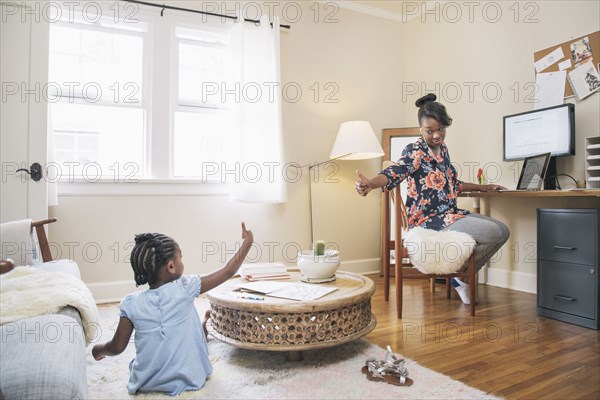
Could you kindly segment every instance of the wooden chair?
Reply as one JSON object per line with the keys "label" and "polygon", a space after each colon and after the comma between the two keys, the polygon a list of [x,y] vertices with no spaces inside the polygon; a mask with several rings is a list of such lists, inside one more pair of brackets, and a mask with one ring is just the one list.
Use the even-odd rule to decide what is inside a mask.
{"label": "wooden chair", "polygon": [[[453,277],[468,279],[469,285],[470,315],[474,317],[476,301],[475,297],[477,286],[477,274],[473,252],[469,257],[467,269],[459,272],[444,275],[426,274],[421,272],[409,263],[403,261],[408,258],[408,249],[403,245],[402,232],[408,230],[408,218],[406,208],[402,200],[400,189],[400,184],[390,192],[384,192],[383,197],[382,238],[382,267],[384,275],[384,300],[389,301],[390,269],[394,268],[395,277],[397,318],[402,319],[403,295],[403,283],[405,279],[430,279],[430,291],[435,292],[435,278],[441,277],[446,279],[446,297],[451,298],[451,286],[450,282]],[[395,240],[391,240],[390,217],[390,198],[393,204],[395,216],[394,233]],[[394,261],[390,258],[392,249],[394,249]]]}

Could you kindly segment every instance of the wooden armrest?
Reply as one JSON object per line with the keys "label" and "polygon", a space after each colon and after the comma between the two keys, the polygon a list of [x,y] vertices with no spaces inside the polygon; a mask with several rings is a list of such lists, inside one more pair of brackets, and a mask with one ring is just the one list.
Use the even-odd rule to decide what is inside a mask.
{"label": "wooden armrest", "polygon": [[39,221],[33,221],[31,225],[33,230],[35,227],[42,257],[42,261],[45,262],[52,261],[52,257],[47,237],[45,232],[44,225],[58,221],[56,218],[52,218]]}
{"label": "wooden armrest", "polygon": [[49,218],[51,219],[47,219],[38,221],[34,221],[31,223],[32,227],[34,227],[36,228],[43,225],[56,222],[58,220],[55,218]]}
{"label": "wooden armrest", "polygon": [[14,262],[10,259],[0,260],[0,275],[11,271],[11,270],[15,268],[15,266]]}

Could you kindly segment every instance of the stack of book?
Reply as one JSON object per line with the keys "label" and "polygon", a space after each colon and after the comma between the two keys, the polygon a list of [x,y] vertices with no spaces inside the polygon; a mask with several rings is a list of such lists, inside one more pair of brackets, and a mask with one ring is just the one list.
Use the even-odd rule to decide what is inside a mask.
{"label": "stack of book", "polygon": [[240,267],[239,272],[242,277],[250,281],[284,279],[288,279],[290,276],[285,266],[281,263],[254,263],[252,264],[244,264]]}

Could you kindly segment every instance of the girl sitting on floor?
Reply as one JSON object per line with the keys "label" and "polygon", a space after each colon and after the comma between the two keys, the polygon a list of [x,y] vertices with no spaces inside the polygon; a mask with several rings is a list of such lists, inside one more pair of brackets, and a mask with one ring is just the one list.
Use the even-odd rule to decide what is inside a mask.
{"label": "girl sitting on floor", "polygon": [[242,246],[222,268],[203,276],[183,276],[184,267],[181,249],[173,239],[162,234],[150,233],[136,235],[130,259],[137,286],[149,283],[149,289],[127,295],[120,304],[120,320],[112,341],[93,346],[92,354],[96,360],[120,354],[126,349],[132,333],[135,328],[136,357],[129,363],[130,377],[127,387],[129,394],[156,391],[175,396],[187,390],[199,390],[213,370],[209,361],[206,340],[194,302],[195,298],[219,285],[234,275],[242,264],[253,244],[253,233],[242,224]]}

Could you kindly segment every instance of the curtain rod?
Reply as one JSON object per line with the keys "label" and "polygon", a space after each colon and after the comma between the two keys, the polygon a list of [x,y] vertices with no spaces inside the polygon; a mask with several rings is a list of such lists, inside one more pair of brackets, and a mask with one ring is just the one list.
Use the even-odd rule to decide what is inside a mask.
{"label": "curtain rod", "polygon": [[[162,4],[152,3],[143,1],[135,0],[120,0],[126,2],[145,5],[154,7],[161,8],[161,17],[165,9],[183,11],[224,18],[236,20],[239,19],[235,16],[214,13],[203,11],[184,8],[174,6],[170,6]],[[259,24],[260,22],[259,20],[249,19],[245,18],[244,21]],[[289,29],[292,27],[290,25],[286,25],[280,24],[280,27],[283,28]],[[273,23],[270,24],[273,26]]]}

